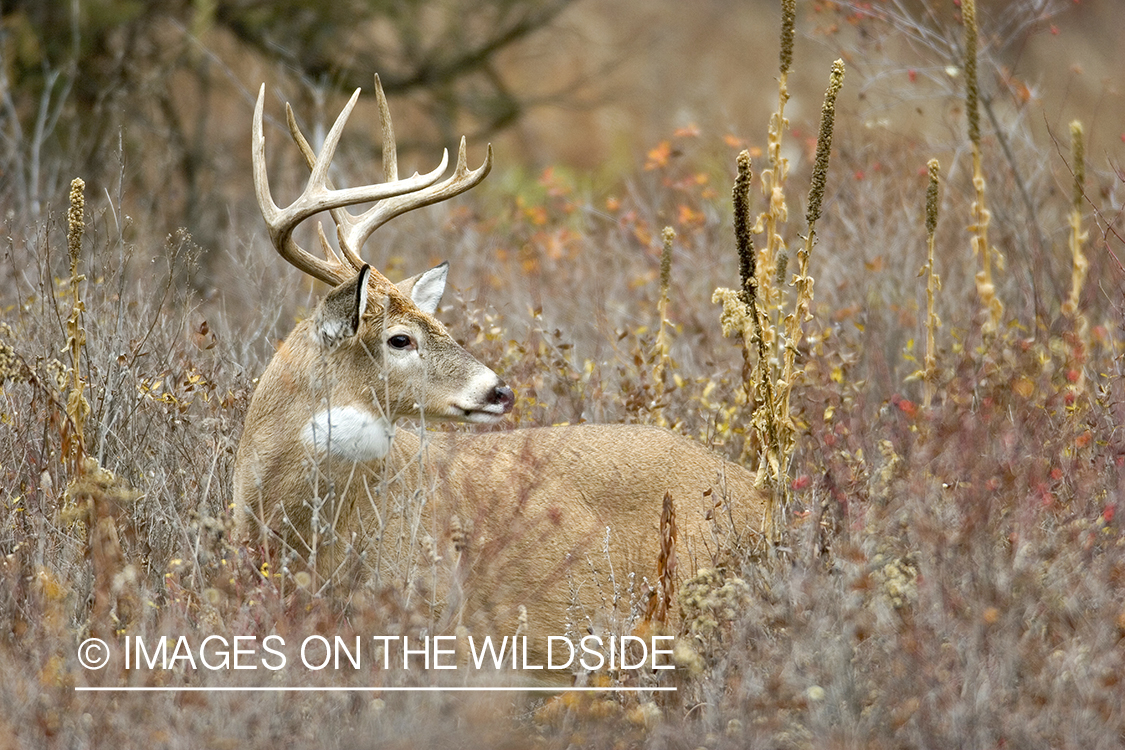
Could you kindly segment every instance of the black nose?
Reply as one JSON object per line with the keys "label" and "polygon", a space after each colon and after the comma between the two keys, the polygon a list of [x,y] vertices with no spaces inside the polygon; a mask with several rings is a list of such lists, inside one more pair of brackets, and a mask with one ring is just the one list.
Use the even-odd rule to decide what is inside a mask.
{"label": "black nose", "polygon": [[492,389],[488,400],[490,405],[497,405],[502,406],[504,414],[512,410],[514,403],[514,392],[506,384],[501,384]]}

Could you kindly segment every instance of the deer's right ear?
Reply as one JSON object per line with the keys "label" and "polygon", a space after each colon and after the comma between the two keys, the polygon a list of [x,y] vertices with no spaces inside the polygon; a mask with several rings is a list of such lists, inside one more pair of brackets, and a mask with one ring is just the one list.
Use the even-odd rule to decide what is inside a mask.
{"label": "deer's right ear", "polygon": [[333,349],[345,340],[355,335],[359,328],[360,321],[366,308],[368,296],[368,282],[371,272],[371,267],[365,263],[356,276],[333,289],[319,304],[314,321],[314,332],[318,342],[327,349]]}

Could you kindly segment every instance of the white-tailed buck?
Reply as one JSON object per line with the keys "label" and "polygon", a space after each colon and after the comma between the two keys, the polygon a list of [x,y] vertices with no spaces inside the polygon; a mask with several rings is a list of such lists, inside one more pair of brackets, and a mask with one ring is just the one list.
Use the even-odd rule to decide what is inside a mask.
{"label": "white-tailed buck", "polygon": [[[481,168],[468,170],[463,139],[453,174],[442,182],[448,155],[432,173],[399,179],[387,103],[375,77],[383,130],[383,183],[364,187],[333,188],[327,172],[345,123],[360,94],[355,93],[328,134],[319,156],[306,142],[287,107],[290,130],[312,172],[306,189],[292,205],[281,210],[272,200],[265,171],[262,86],[255,109],[252,146],[256,193],[275,248],[287,262],[334,287],[313,313],[290,333],[261,377],[250,406],[236,460],[235,493],[236,535],[291,568],[308,570],[314,586],[360,580],[401,589],[407,598],[436,604],[438,630],[462,625],[481,635],[529,634],[537,652],[548,635],[582,635],[608,624],[621,624],[648,604],[661,552],[661,518],[666,492],[674,499],[678,577],[689,575],[734,541],[760,529],[765,501],[747,470],[666,429],[623,425],[581,425],[468,434],[394,428],[400,418],[496,423],[513,407],[513,393],[495,373],[468,354],[434,317],[447,280],[445,264],[394,285],[358,256],[369,235],[392,216],[452,197],[480,182],[491,168],[491,147]],[[296,225],[320,211],[329,211],[336,225],[339,252],[320,234],[323,258],[303,250],[292,238]],[[357,216],[344,208],[369,201],[375,205]]]}

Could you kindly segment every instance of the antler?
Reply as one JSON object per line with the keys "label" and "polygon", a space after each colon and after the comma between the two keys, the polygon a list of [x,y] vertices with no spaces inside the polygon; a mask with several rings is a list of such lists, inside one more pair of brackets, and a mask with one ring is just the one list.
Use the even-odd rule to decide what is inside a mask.
{"label": "antler", "polygon": [[[264,83],[260,90],[254,114],[252,155],[257,198],[275,248],[284,259],[304,272],[334,286],[353,276],[364,264],[358,252],[373,232],[392,218],[410,210],[448,199],[477,185],[491,171],[492,150],[489,144],[484,164],[475,170],[467,169],[466,144],[462,137],[453,175],[438,183],[448,164],[448,151],[444,151],[441,164],[428,174],[399,179],[397,172],[397,154],[389,111],[377,74],[375,84],[382,126],[384,183],[353,188],[334,189],[327,173],[344,126],[360,94],[357,89],[327,135],[322,152],[317,157],[298,128],[291,107],[286,106],[289,129],[311,171],[309,182],[301,196],[288,207],[282,210],[272,201],[265,170],[263,125]],[[308,217],[327,209],[335,222],[343,259],[339,257],[327,242],[321,228],[320,235],[325,257],[319,258],[302,249],[292,238],[294,228]],[[375,201],[377,205],[357,216],[345,210],[345,206]]]}

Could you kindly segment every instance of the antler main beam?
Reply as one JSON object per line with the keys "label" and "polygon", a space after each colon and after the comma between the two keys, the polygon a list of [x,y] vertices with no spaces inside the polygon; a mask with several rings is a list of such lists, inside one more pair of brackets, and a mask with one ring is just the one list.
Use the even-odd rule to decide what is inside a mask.
{"label": "antler main beam", "polygon": [[[448,199],[478,184],[491,169],[492,151],[489,145],[484,164],[475,170],[468,170],[465,141],[462,137],[453,175],[438,183],[448,164],[448,150],[444,151],[440,165],[431,172],[402,179],[397,176],[397,160],[391,116],[377,75],[375,81],[382,125],[384,149],[383,166],[385,182],[353,188],[334,188],[327,174],[346,122],[361,93],[356,90],[328,133],[321,153],[317,157],[298,128],[291,109],[287,104],[287,117],[291,134],[301,151],[311,172],[308,184],[296,201],[282,210],[272,199],[266,174],[263,123],[265,85],[260,89],[255,108],[252,137],[253,174],[257,199],[275,248],[285,260],[304,272],[329,284],[336,285],[353,276],[364,264],[358,252],[371,234],[388,220],[407,211]],[[321,237],[325,258],[319,258],[300,247],[292,237],[293,231],[304,220],[321,211],[329,211],[336,225],[343,259],[339,257]],[[376,201],[375,207],[357,216],[346,211],[345,206]]]}

